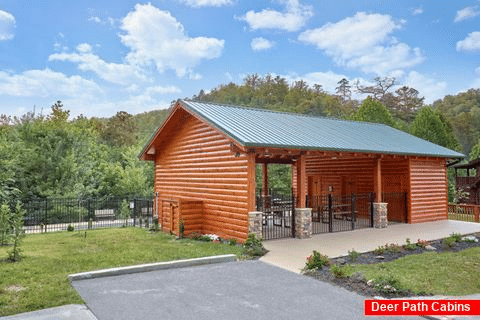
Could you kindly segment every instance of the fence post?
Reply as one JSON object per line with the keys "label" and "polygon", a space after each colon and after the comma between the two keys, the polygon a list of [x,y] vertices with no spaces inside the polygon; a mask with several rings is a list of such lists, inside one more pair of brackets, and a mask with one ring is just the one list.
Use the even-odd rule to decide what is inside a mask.
{"label": "fence post", "polygon": [[356,218],[355,214],[356,206],[356,199],[355,194],[352,194],[351,203],[351,229],[354,230],[355,228],[355,222]]}
{"label": "fence post", "polygon": [[370,227],[374,228],[374,205],[375,193],[371,193],[370,196]]}
{"label": "fence post", "polygon": [[333,219],[332,202],[332,196],[330,193],[328,196],[328,206],[329,224],[329,231],[330,233],[333,232]]}
{"label": "fence post", "polygon": [[292,231],[292,237],[295,238],[296,236],[296,216],[295,203],[296,205],[295,197],[292,192],[292,198],[291,196],[292,202],[291,200],[291,205],[292,211],[291,209],[292,215],[291,225]]}
{"label": "fence post", "polygon": [[478,223],[479,221],[480,223],[479,218],[479,212],[480,206],[476,205],[474,205],[474,221]]}

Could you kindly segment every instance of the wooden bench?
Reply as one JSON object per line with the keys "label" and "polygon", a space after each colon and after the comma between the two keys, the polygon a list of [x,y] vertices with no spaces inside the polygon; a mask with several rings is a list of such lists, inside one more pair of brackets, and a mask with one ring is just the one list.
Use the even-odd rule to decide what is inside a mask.
{"label": "wooden bench", "polygon": [[102,209],[100,210],[95,210],[95,216],[96,220],[101,219],[108,219],[110,218],[114,220],[115,218],[115,213],[114,209]]}

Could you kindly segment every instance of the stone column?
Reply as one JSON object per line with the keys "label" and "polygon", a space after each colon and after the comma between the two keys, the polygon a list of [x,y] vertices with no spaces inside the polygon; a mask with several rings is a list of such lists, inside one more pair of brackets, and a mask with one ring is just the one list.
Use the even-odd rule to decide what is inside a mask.
{"label": "stone column", "polygon": [[296,208],[295,211],[295,237],[299,239],[311,238],[312,234],[312,214],[311,216],[312,209],[310,208]]}
{"label": "stone column", "polygon": [[388,224],[387,213],[387,203],[373,203],[374,209],[373,215],[374,221],[374,227],[377,228],[386,228]]}
{"label": "stone column", "polygon": [[255,234],[258,238],[262,238],[262,231],[263,225],[262,221],[263,217],[263,212],[259,212],[255,211],[256,212],[249,212],[248,217],[249,225],[248,232],[251,233]]}

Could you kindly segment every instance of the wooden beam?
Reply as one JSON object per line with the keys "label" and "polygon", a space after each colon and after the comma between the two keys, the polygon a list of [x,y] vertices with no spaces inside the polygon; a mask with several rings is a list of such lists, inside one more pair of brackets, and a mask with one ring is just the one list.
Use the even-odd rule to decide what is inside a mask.
{"label": "wooden beam", "polygon": [[381,163],[381,158],[377,158],[375,161],[374,174],[374,182],[375,202],[377,202],[378,203],[382,201],[382,184]]}
{"label": "wooden beam", "polygon": [[305,208],[306,204],[306,196],[307,192],[306,187],[306,157],[303,153],[301,155],[297,157],[296,167],[297,173],[297,177],[296,175],[297,181],[297,207],[300,208]]}
{"label": "wooden beam", "polygon": [[248,211],[251,212],[256,211],[256,205],[255,188],[256,184],[255,173],[256,165],[255,158],[255,154],[254,152],[251,152],[247,153],[247,203]]}

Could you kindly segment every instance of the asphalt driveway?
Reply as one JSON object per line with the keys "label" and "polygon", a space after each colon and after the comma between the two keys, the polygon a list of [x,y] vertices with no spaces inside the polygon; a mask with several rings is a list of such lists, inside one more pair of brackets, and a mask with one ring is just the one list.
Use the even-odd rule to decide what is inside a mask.
{"label": "asphalt driveway", "polygon": [[77,281],[72,282],[73,287],[78,291],[90,309],[99,320],[119,319],[196,319],[200,320],[225,319],[363,319],[363,297],[338,287],[284,270],[260,261],[243,261],[165,270]]}

